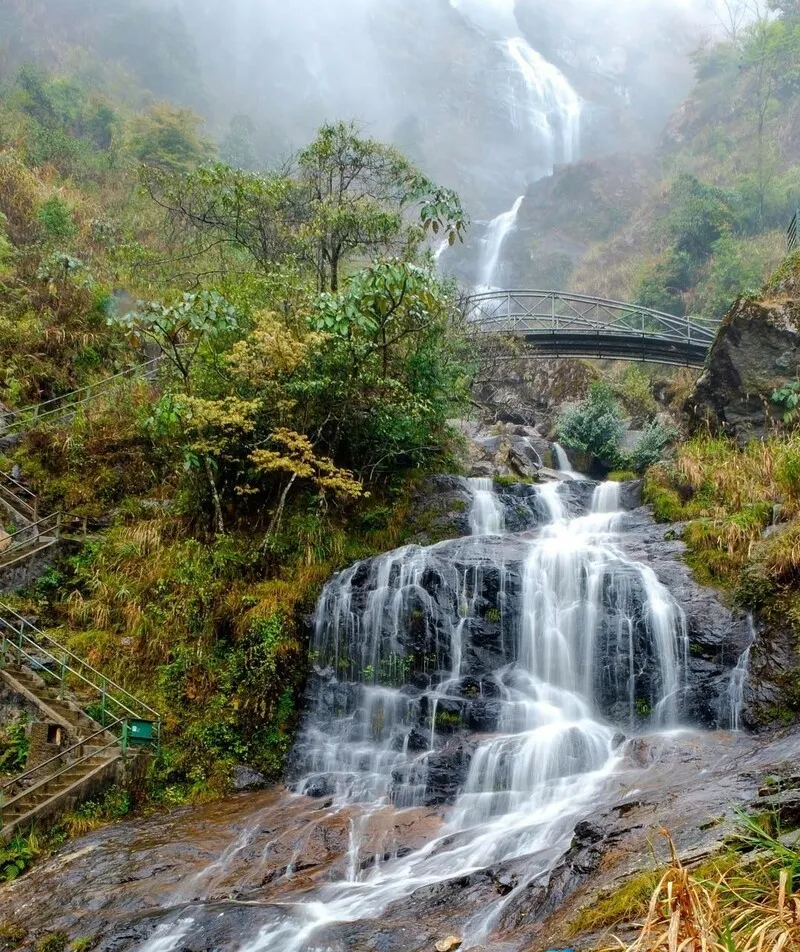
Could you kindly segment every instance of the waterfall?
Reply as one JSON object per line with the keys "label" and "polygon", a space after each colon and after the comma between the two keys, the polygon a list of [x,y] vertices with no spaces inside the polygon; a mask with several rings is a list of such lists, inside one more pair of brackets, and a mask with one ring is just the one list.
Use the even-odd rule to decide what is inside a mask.
{"label": "waterfall", "polygon": [[502,533],[504,529],[504,518],[502,508],[494,491],[493,479],[488,478],[474,478],[469,480],[473,494],[473,502],[470,514],[470,527],[473,535],[494,535]]}
{"label": "waterfall", "polygon": [[555,454],[558,471],[569,477],[570,479],[584,481],[586,477],[573,469],[572,464],[567,453],[559,443],[553,443],[553,450]]}
{"label": "waterfall", "polygon": [[749,620],[751,639],[750,643],[740,656],[735,667],[731,673],[728,690],[729,726],[732,731],[739,731],[741,727],[741,715],[744,703],[744,691],[749,673],[750,656],[757,637],[752,617]]}
{"label": "waterfall", "polygon": [[[579,496],[555,482],[531,489],[529,531],[502,535],[507,516],[490,480],[472,480],[471,536],[426,547],[410,546],[353,566],[328,583],[318,605],[312,651],[315,670],[314,703],[295,749],[297,792],[330,798],[333,812],[359,805],[359,814],[351,821],[348,872],[342,881],[316,887],[308,901],[285,902],[242,952],[297,952],[326,947],[325,925],[373,918],[417,889],[524,856],[535,856],[530,880],[545,875],[568,846],[576,820],[590,813],[616,769],[615,732],[645,723],[667,726],[677,723],[688,651],[683,613],[652,571],[623,553],[618,490],[612,485],[599,486],[580,512]],[[372,866],[362,858],[363,811],[437,803],[452,802],[443,831],[419,850]],[[484,908],[464,926],[465,948],[483,941],[500,906]],[[474,732],[474,747],[466,759],[458,739],[466,729]],[[523,497],[511,495],[506,504],[519,509]],[[453,795],[439,788],[444,776]]]}
{"label": "waterfall", "polygon": [[519,211],[525,197],[523,194],[515,202],[511,209],[499,215],[489,223],[484,241],[485,245],[481,260],[480,271],[480,283],[482,287],[491,290],[494,286],[495,276],[499,263],[503,245],[508,235],[515,226]]}
{"label": "waterfall", "polygon": [[608,481],[598,485],[593,494],[592,503],[592,512],[600,514],[609,514],[618,512],[621,508],[621,483]]}
{"label": "waterfall", "polygon": [[[508,64],[508,91],[505,103],[513,129],[524,137],[525,145],[530,151],[530,163],[524,171],[524,182],[530,183],[551,175],[557,163],[573,163],[580,157],[581,131],[583,101],[563,73],[540,53],[523,37],[516,17],[514,0],[450,0],[450,5],[485,35],[494,40]],[[516,224],[520,208],[525,195],[516,199],[512,208],[499,214],[488,223],[483,239],[483,250],[478,271],[478,284],[489,290],[496,286],[496,276],[505,240]]]}
{"label": "waterfall", "polygon": [[511,96],[512,118],[518,126],[518,115],[525,116],[536,147],[544,150],[545,174],[551,174],[556,162],[572,163],[579,155],[582,101],[563,74],[532,47],[524,38],[517,36],[506,40],[504,47],[523,82],[522,96]]}

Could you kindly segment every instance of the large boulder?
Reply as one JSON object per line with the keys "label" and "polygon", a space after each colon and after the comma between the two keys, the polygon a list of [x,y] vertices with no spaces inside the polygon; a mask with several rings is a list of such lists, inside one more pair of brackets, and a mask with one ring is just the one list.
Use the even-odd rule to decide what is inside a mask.
{"label": "large boulder", "polygon": [[775,294],[764,300],[740,299],[726,317],[711,350],[704,372],[686,403],[686,409],[695,429],[709,427],[713,431],[726,433],[741,440],[763,436],[780,421],[780,410],[772,402],[773,392],[800,377],[800,295],[790,279],[776,289]]}

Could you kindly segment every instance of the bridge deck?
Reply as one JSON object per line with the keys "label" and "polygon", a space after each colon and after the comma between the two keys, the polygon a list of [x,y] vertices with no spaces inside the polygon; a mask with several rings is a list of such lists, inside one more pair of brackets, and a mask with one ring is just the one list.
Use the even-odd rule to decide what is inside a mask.
{"label": "bridge deck", "polygon": [[636,305],[579,295],[550,291],[491,291],[475,295],[468,300],[466,313],[469,320],[478,324],[488,333],[508,334],[523,339],[532,349],[530,357],[574,357],[637,360],[689,366],[702,366],[716,335],[718,322],[698,317],[679,317]]}

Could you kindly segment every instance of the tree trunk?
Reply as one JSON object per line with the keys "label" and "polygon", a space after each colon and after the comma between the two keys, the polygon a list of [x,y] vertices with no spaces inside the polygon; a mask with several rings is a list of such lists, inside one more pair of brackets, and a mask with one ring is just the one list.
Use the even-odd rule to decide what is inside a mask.
{"label": "tree trunk", "polygon": [[212,465],[208,455],[204,455],[204,465],[211,492],[214,510],[216,526],[216,531],[222,535],[225,531],[221,502],[216,484],[214,478]]}

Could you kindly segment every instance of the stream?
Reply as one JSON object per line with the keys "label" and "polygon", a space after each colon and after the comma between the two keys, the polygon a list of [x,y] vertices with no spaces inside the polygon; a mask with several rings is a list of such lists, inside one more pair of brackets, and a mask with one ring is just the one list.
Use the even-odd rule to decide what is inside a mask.
{"label": "stream", "polygon": [[[306,836],[335,826],[347,840],[341,863],[309,881],[302,876],[301,848],[269,881],[269,898],[248,915],[238,908],[236,931],[218,946],[240,952],[326,952],[344,947],[329,937],[348,923],[379,923],[387,911],[488,870],[514,868],[506,889],[464,912],[457,929],[465,948],[495,947],[496,933],[509,905],[554,870],[570,848],[576,825],[604,807],[630,765],[624,758],[638,734],[669,746],[682,725],[696,724],[698,702],[719,727],[738,722],[743,680],[742,652],[734,648],[700,693],[690,666],[689,625],[683,608],[644,558],[629,553],[627,543],[643,526],[624,511],[620,484],[569,480],[497,491],[491,479],[467,480],[469,536],[427,547],[411,546],[354,565],[329,582],[319,602],[313,639],[309,712],[292,757],[292,794],[280,801],[319,805]],[[137,948],[142,952],[180,951],[212,915],[227,916],[198,900],[238,857],[259,848],[263,865],[278,839],[262,841],[266,815],[257,811],[222,854],[172,893],[172,911]],[[413,845],[390,843],[375,831],[405,817],[409,824],[426,817]]]}

